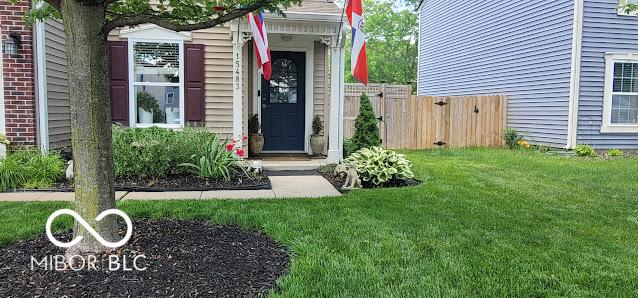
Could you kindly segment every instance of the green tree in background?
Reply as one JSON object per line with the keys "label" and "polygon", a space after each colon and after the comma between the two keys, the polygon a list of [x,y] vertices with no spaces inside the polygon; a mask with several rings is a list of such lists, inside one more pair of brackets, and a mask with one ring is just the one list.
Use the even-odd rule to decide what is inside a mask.
{"label": "green tree in background", "polygon": [[[363,6],[365,22],[364,29],[366,34],[369,74],[369,82],[374,83],[382,82],[400,84],[415,84],[417,77],[418,30],[417,17],[414,10],[418,0],[364,0]],[[347,35],[346,52],[346,69],[350,67],[351,35]],[[356,82],[351,73],[346,70],[346,82]]]}

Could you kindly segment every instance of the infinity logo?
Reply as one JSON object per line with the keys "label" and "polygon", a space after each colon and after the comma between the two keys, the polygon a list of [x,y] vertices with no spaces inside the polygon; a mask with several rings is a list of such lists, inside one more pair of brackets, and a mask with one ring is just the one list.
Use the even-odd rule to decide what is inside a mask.
{"label": "infinity logo", "polygon": [[67,243],[60,242],[53,236],[51,228],[53,222],[59,215],[70,215],[81,225],[101,244],[106,247],[113,248],[117,248],[123,246],[130,238],[132,234],[132,223],[127,214],[117,209],[113,209],[105,210],[96,217],[95,221],[100,221],[108,215],[117,215],[121,217],[125,220],[127,227],[127,231],[125,237],[121,240],[115,243],[107,241],[103,238],[78,214],[72,210],[68,209],[60,209],[49,216],[49,217],[46,223],[46,234],[50,241],[55,245],[62,248],[68,248],[78,244],[83,238],[83,236],[78,236],[71,241]]}

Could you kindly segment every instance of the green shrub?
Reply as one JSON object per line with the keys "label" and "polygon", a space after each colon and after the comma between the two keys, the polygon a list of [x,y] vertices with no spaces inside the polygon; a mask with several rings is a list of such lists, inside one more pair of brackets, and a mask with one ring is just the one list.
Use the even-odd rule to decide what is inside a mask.
{"label": "green shrub", "polygon": [[349,139],[344,139],[343,150],[343,154],[344,158],[346,158],[356,151],[353,143],[352,138],[347,138]]}
{"label": "green shrub", "polygon": [[318,115],[316,115],[313,117],[312,126],[312,130],[314,135],[320,134],[323,130],[323,123]]}
{"label": "green shrub", "polygon": [[190,162],[192,155],[201,155],[207,142],[216,137],[216,134],[209,132],[204,128],[188,126],[179,131],[155,127],[145,128],[124,128],[116,125],[113,130],[113,156],[114,168],[116,176],[128,176],[155,177],[178,173],[184,170],[177,165]]}
{"label": "green shrub", "polygon": [[33,150],[19,150],[9,153],[5,159],[0,161],[0,191],[5,191],[11,189],[18,189],[22,188],[33,189],[51,188],[56,183],[62,181],[64,177],[65,163],[58,153],[39,154],[40,152]]}
{"label": "green shrub", "polygon": [[258,134],[261,128],[259,120],[259,115],[257,114],[253,114],[248,120],[248,128],[249,134]]}
{"label": "green shrub", "polygon": [[355,122],[355,131],[352,140],[352,149],[356,151],[364,148],[368,148],[381,145],[381,140],[380,133],[374,111],[369,99],[366,94],[362,94],[360,98],[360,110]]}
{"label": "green shrub", "polygon": [[25,188],[50,188],[55,183],[63,180],[66,168],[66,165],[64,161],[58,153],[51,153],[43,155],[43,154],[36,153],[26,164],[25,171]]}
{"label": "green shrub", "polygon": [[411,162],[403,155],[390,150],[386,150],[379,147],[373,147],[369,148],[364,148],[354,153],[344,160],[345,164],[355,168],[363,181],[371,182],[374,186],[379,186],[391,180],[398,179],[404,180],[414,177],[411,168]]}
{"label": "green shrub", "polygon": [[317,170],[320,174],[325,175],[331,175],[333,174],[336,167],[336,164],[324,164],[326,165],[321,165]]}
{"label": "green shrub", "polygon": [[519,133],[515,128],[507,128],[503,130],[503,135],[502,137],[504,141],[506,146],[510,149],[516,149],[520,146],[519,142],[523,141],[524,135]]}
{"label": "green shrub", "polygon": [[5,191],[10,189],[14,189],[21,188],[25,180],[24,171],[23,165],[15,158],[11,158],[11,154],[4,159],[5,160],[0,160],[0,191]]}
{"label": "green shrub", "polygon": [[624,152],[619,149],[611,149],[607,151],[607,156],[615,157],[619,157],[624,155]]}
{"label": "green shrub", "polygon": [[597,154],[595,150],[589,145],[584,144],[580,144],[576,146],[575,151],[578,156],[584,157],[588,157],[597,156]]}
{"label": "green shrub", "polygon": [[217,134],[215,137],[207,142],[201,155],[193,155],[192,158],[195,163],[185,163],[178,165],[203,178],[222,178],[226,181],[230,180],[232,176],[238,174],[248,176],[248,170],[242,158],[237,156],[232,149],[228,151],[228,141],[221,143]]}

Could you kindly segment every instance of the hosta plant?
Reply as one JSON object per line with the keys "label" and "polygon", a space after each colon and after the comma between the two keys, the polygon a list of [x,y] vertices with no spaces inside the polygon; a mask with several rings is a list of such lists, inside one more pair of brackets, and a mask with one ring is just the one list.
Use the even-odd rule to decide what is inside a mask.
{"label": "hosta plant", "polygon": [[355,168],[363,181],[369,182],[376,186],[380,186],[389,181],[396,179],[406,180],[414,177],[411,168],[412,164],[403,154],[399,154],[393,151],[374,146],[370,148],[364,148],[351,154],[344,162],[347,165]]}
{"label": "hosta plant", "polygon": [[585,157],[593,157],[597,156],[597,154],[593,147],[589,145],[584,144],[580,144],[576,146],[575,151],[578,156]]}

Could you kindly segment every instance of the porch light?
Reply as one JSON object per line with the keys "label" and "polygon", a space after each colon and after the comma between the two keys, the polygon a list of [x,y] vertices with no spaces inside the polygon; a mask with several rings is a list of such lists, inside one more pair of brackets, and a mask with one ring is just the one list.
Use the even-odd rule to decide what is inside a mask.
{"label": "porch light", "polygon": [[19,49],[21,41],[21,40],[20,36],[18,32],[12,32],[8,35],[10,36],[3,42],[3,52],[6,54],[14,57],[19,55]]}

